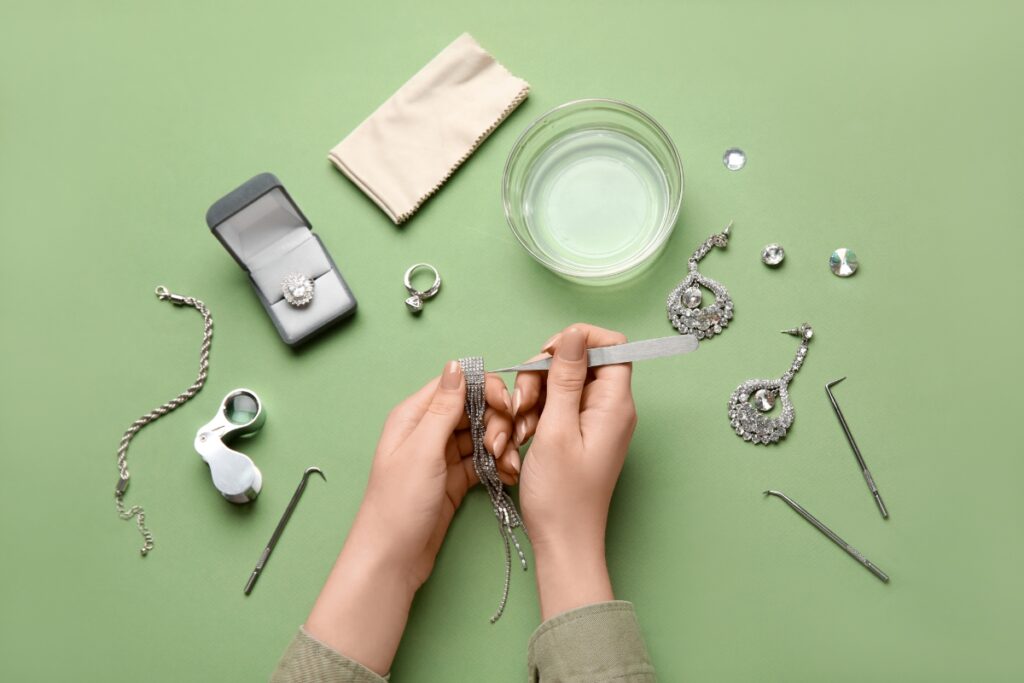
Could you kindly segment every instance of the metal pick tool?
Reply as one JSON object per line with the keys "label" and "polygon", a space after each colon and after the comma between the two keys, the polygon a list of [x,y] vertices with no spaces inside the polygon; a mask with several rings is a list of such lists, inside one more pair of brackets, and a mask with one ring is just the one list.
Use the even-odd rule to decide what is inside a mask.
{"label": "metal pick tool", "polygon": [[889,514],[877,487],[856,443],[843,414],[830,388],[847,378],[843,377],[829,383],[825,386],[828,397],[861,470],[866,483],[873,496],[883,518],[887,519]]}
{"label": "metal pick tool", "polygon": [[319,468],[314,466],[306,469],[300,482],[277,525],[267,545],[261,554],[244,588],[244,594],[249,596],[253,588],[283,532],[305,490],[308,480],[312,473],[317,473],[326,481],[325,475]]}
{"label": "metal pick tool", "polygon": [[838,546],[855,559],[879,579],[885,583],[889,583],[889,576],[853,547],[846,542],[801,506],[783,493],[775,490],[764,491],[765,496],[775,496],[780,498],[790,507]]}
{"label": "metal pick tool", "polygon": [[[644,340],[616,345],[588,349],[588,367],[626,363],[672,356],[692,352],[698,348],[698,340],[693,335],[675,335],[673,336]],[[515,372],[548,370],[553,359],[549,356],[541,359],[513,366],[489,371],[492,372]]]}

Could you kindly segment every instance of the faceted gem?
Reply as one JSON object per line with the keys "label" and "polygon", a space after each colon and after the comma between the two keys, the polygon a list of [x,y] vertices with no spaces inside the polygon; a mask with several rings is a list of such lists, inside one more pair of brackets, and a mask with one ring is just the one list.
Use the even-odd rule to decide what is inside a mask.
{"label": "faceted gem", "polygon": [[857,270],[859,266],[859,262],[855,252],[847,248],[839,248],[834,251],[829,260],[829,265],[832,272],[839,277],[848,277],[854,274]]}
{"label": "faceted gem", "polygon": [[423,307],[423,302],[421,298],[414,295],[406,299],[405,303],[409,311],[415,314],[421,312]]}
{"label": "faceted gem", "polygon": [[756,408],[762,412],[768,412],[774,407],[777,396],[775,393],[765,389],[760,389],[754,394],[753,401]]}
{"label": "faceted gem", "polygon": [[295,307],[302,307],[310,303],[313,299],[315,284],[313,280],[301,274],[293,273],[286,276],[281,284],[282,294],[287,303]]}
{"label": "faceted gem", "polygon": [[785,256],[785,251],[779,244],[773,243],[764,247],[761,253],[761,259],[764,264],[773,267],[777,266],[782,263]]}
{"label": "faceted gem", "polygon": [[687,308],[691,309],[699,307],[702,301],[702,294],[699,287],[694,286],[686,289],[681,298],[683,303]]}
{"label": "faceted gem", "polygon": [[723,154],[723,162],[726,168],[731,171],[736,171],[740,170],[745,166],[746,160],[746,155],[741,149],[735,148],[730,148]]}

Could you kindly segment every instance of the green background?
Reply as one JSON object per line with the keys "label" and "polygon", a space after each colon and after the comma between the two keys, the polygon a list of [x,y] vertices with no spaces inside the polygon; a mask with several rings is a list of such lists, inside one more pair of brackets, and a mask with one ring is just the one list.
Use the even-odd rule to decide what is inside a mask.
{"label": "green background", "polygon": [[[670,334],[663,303],[698,242],[733,218],[734,240],[704,260],[701,271],[727,285],[736,302],[735,324],[692,356],[643,364],[634,373],[640,424],[613,505],[607,544],[616,593],[635,602],[659,676],[666,681],[1021,680],[1024,612],[1019,394],[1022,108],[1020,3],[507,2],[499,3],[4,2],[0,11],[0,360],[0,679],[255,680],[266,678],[314,600],[357,508],[380,426],[389,408],[459,355],[480,354],[496,365],[530,356],[550,334],[579,319],[624,331],[633,339]],[[503,162],[517,135],[532,119],[561,102],[592,95],[634,102],[664,124],[681,151],[687,182],[680,220],[666,252],[644,276],[615,289],[579,287],[545,272],[522,251],[505,225],[499,197]],[[437,52],[465,30],[533,87],[531,96],[406,226],[398,228],[326,161],[326,152]],[[500,592],[502,553],[485,496],[478,490],[458,513],[432,578],[418,596],[394,669],[394,681],[523,680],[527,639],[539,620],[532,575],[515,574],[509,608],[497,626],[486,623]],[[264,169],[278,173],[327,245],[361,303],[355,319],[296,353],[281,344],[243,274],[204,226],[204,211],[219,196]],[[265,489],[254,505],[235,507],[218,498],[190,442],[226,392],[239,385],[258,390],[269,412],[265,430],[243,448],[263,470]],[[145,504],[158,546],[144,561],[135,527],[115,517],[116,444],[130,421],[192,381],[201,326],[197,313],[156,301],[158,283],[208,302],[216,324],[209,384],[196,400],[143,432],[132,446],[129,501]],[[746,378],[780,375],[797,345],[776,331],[806,321],[818,332],[792,389],[797,424],[779,448],[746,445],[727,426],[726,398]],[[252,597],[241,587],[305,467],[316,463],[329,479],[311,485]],[[889,522],[879,517],[821,387],[842,374],[850,378],[835,390],[892,512]],[[788,492],[892,575],[884,586],[762,489]],[[439,266],[446,287],[416,320],[403,307],[403,269],[424,259]],[[826,258],[839,245],[857,250],[863,266],[850,280],[832,276]],[[775,272],[759,264],[760,247],[775,240],[786,246],[786,263]],[[721,152],[736,144],[750,155],[746,170],[726,172]]]}

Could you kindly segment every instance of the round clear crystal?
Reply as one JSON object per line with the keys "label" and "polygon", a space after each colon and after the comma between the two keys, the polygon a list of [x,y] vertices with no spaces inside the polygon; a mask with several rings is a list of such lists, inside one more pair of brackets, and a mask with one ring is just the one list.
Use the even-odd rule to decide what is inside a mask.
{"label": "round clear crystal", "polygon": [[778,243],[772,243],[764,247],[761,253],[761,259],[763,263],[769,266],[777,266],[782,263],[782,262],[785,257],[785,251]]}
{"label": "round clear crystal", "polygon": [[702,303],[702,294],[699,287],[693,286],[685,290],[681,298],[684,305],[690,309],[697,308]]}
{"label": "round clear crystal", "polygon": [[723,162],[726,168],[731,171],[737,171],[743,168],[746,162],[746,155],[741,149],[735,148],[730,148],[723,154]]}
{"label": "round clear crystal", "polygon": [[859,262],[855,252],[847,248],[839,248],[834,251],[829,260],[829,265],[832,272],[839,277],[848,277],[854,274],[857,270],[859,266]]}

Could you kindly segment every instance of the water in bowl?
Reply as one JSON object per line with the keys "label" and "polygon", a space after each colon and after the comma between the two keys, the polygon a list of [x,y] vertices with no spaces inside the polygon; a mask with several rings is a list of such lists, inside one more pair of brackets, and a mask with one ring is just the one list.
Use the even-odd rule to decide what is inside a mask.
{"label": "water in bowl", "polygon": [[624,133],[605,129],[585,129],[560,138],[540,154],[532,166],[525,183],[524,198],[525,224],[537,247],[550,258],[589,272],[613,268],[627,262],[653,242],[662,227],[669,200],[668,183],[657,161],[644,145]]}

